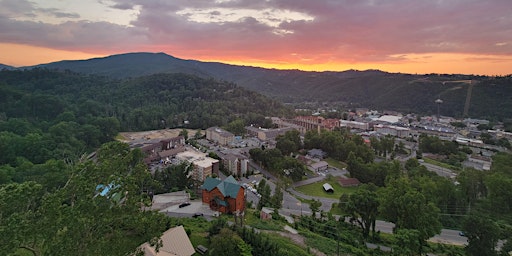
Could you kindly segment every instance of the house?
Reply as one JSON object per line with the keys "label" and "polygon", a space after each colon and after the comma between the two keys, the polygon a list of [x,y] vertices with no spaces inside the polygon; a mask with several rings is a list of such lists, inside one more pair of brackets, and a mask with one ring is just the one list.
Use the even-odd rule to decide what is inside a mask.
{"label": "house", "polygon": [[206,138],[207,140],[215,142],[221,145],[227,146],[233,142],[235,137],[233,134],[218,127],[211,127],[207,129],[206,130]]}
{"label": "house", "polygon": [[203,185],[201,186],[202,192],[202,202],[208,204],[212,210],[218,211],[224,213],[230,213],[243,212],[245,209],[245,188],[238,183],[232,176],[228,176],[225,180],[221,181],[220,179],[210,177],[206,178]]}
{"label": "house", "polygon": [[164,232],[160,239],[162,243],[160,248],[157,250],[147,242],[143,244],[139,247],[141,250],[144,256],[190,256],[194,254],[195,250],[183,226],[179,225]]}
{"label": "house", "polygon": [[310,165],[313,170],[317,172],[323,171],[328,169],[328,163],[324,161],[320,161],[315,163],[314,163]]}

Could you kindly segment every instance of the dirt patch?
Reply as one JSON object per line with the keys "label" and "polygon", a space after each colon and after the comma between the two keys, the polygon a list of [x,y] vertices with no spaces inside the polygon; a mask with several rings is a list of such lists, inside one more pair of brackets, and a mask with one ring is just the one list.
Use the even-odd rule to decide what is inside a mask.
{"label": "dirt patch", "polygon": [[[137,132],[121,132],[117,138],[120,141],[127,143],[134,141],[143,140],[164,139],[177,137],[183,129],[164,129],[160,130],[156,130]],[[196,134],[197,130],[187,129],[189,138]],[[200,132],[204,135],[204,131]]]}

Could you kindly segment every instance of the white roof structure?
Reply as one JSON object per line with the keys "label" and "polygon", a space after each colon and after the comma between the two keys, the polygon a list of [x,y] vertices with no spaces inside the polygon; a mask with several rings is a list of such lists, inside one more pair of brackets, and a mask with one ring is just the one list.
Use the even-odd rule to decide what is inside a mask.
{"label": "white roof structure", "polygon": [[380,121],[391,123],[395,123],[399,122],[402,118],[403,117],[391,115],[384,115],[375,120]]}
{"label": "white roof structure", "polygon": [[327,192],[333,192],[334,190],[332,186],[328,183],[324,183],[323,185],[323,189]]}

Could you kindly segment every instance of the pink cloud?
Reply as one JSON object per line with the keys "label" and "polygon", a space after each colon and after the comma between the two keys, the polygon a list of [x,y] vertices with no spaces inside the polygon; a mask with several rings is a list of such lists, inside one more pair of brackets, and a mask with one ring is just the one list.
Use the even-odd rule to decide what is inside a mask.
{"label": "pink cloud", "polygon": [[[277,60],[281,59],[300,58],[316,61],[342,60],[348,62],[395,62],[401,59],[393,56],[414,53],[461,53],[505,55],[512,55],[512,2],[504,0],[479,1],[475,0],[428,1],[422,0],[390,0],[386,1],[352,0],[337,1],[321,0],[316,1],[296,0],[256,1],[249,0],[231,1],[176,0],[172,1],[147,0],[118,0],[110,7],[126,10],[138,6],[140,13],[130,26],[117,25],[107,22],[71,21],[60,24],[49,24],[12,19],[12,13],[30,14],[35,7],[22,1],[18,5],[9,0],[12,12],[0,12],[0,42],[19,43],[60,49],[104,52],[141,51],[152,49],[180,55],[224,56],[240,58]],[[206,10],[213,8],[223,8],[231,10],[286,10],[312,16],[313,20],[290,19],[275,27],[270,26],[257,17],[246,17],[236,21],[211,23],[193,21],[176,13],[186,8]],[[292,32],[287,34],[275,34],[276,29]],[[61,16],[72,15],[50,10]],[[219,11],[212,11],[210,15],[218,15]]]}

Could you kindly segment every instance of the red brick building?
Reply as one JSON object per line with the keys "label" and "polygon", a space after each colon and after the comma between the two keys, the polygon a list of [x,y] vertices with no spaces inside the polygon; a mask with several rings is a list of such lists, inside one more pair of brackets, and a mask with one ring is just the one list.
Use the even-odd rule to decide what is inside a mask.
{"label": "red brick building", "polygon": [[230,176],[222,181],[219,179],[208,177],[204,183],[201,187],[202,191],[202,202],[208,204],[212,210],[218,211],[224,213],[234,213],[238,211],[243,212],[245,208],[245,188],[238,183],[233,177],[234,176]]}

